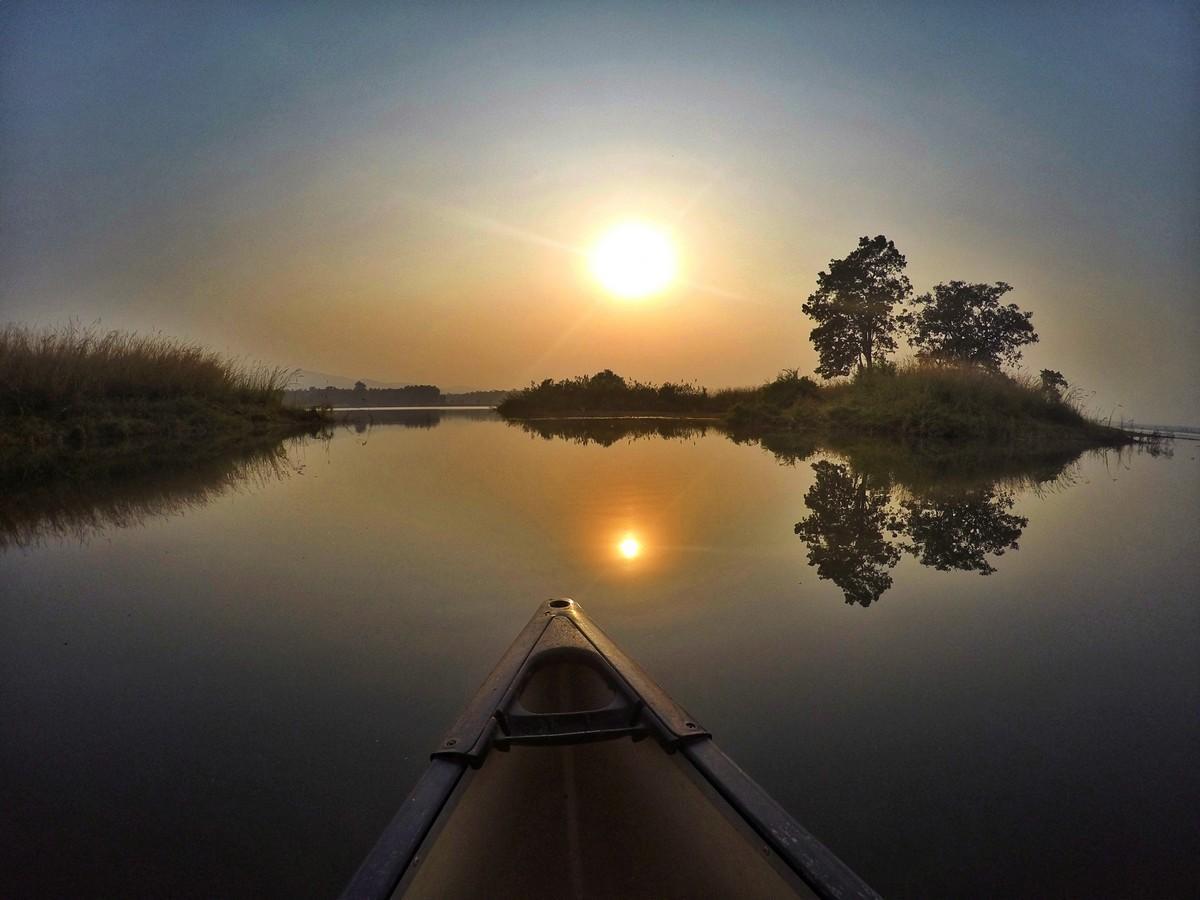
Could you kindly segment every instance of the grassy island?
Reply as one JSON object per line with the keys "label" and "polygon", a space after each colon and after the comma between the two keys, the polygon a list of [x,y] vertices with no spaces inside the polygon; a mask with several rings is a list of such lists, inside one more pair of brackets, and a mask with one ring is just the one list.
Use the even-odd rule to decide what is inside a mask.
{"label": "grassy island", "polygon": [[900,366],[884,365],[823,385],[790,369],[762,386],[711,391],[691,385],[630,382],[610,371],[561,381],[546,380],[511,395],[498,409],[506,418],[520,420],[597,416],[648,415],[709,420],[743,436],[791,436],[798,440],[843,443],[858,438],[882,438],[947,447],[960,444],[984,444],[1031,450],[1118,446],[1135,440],[1131,433],[1093,421],[1080,410],[1071,392],[1054,385],[966,364],[915,362]]}
{"label": "grassy island", "polygon": [[[712,391],[694,385],[629,382],[611,371],[560,381],[546,380],[508,397],[498,408],[509,419],[613,415],[665,415],[717,420],[736,440],[757,440],[776,452],[791,447],[862,445],[870,441],[901,443],[927,457],[1027,457],[1134,443],[1136,435],[1089,418],[1061,372],[1044,368],[1036,378],[1016,373],[1024,347],[1039,342],[1030,313],[1005,300],[1013,288],[1005,282],[971,283],[951,278],[916,296],[906,272],[907,259],[885,235],[861,236],[855,249],[817,274],[817,286],[800,307],[814,324],[809,336],[818,359],[815,369],[824,384],[789,369],[761,387]],[[888,357],[898,351],[904,338],[913,352],[912,360],[899,365]]]}
{"label": "grassy island", "polygon": [[129,456],[181,456],[210,453],[213,448],[319,431],[327,420],[323,411],[288,408],[281,403],[288,375],[285,370],[243,365],[197,345],[165,337],[75,328],[41,332],[12,325],[0,329],[0,473],[9,476],[64,469],[75,470]]}

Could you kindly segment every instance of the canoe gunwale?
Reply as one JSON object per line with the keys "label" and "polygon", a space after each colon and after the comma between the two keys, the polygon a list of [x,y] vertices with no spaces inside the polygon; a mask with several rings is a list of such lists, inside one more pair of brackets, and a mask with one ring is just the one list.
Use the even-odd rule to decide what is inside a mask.
{"label": "canoe gunwale", "polygon": [[[429,766],[342,894],[343,900],[383,900],[393,893],[469,767],[479,769],[491,748],[505,753],[511,745],[525,743],[573,743],[629,737],[638,742],[652,733],[667,753],[679,753],[789,868],[821,898],[876,900],[880,897],[719,749],[707,732],[632,661],[570,599],[553,599],[542,603],[432,754]],[[588,717],[572,711],[557,715],[532,715],[517,700],[540,659],[559,650],[553,635],[546,634],[553,621],[565,617],[573,627],[572,640],[583,640],[596,655],[594,665],[612,680],[626,700],[589,712],[608,715],[587,728]],[[533,731],[524,733],[512,725],[533,722]],[[629,717],[625,723],[610,721],[623,710]]]}
{"label": "canoe gunwale", "polygon": [[879,895],[838,857],[801,825],[710,739],[685,746],[681,752],[695,768],[771,847],[781,857],[799,874],[803,881],[821,897],[839,900],[880,900]]}

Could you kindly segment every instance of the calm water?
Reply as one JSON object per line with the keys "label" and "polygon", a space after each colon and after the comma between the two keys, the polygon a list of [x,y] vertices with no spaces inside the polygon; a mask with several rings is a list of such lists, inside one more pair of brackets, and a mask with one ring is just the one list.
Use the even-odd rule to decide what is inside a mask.
{"label": "calm water", "polygon": [[363,414],[333,437],[265,455],[101,484],[37,486],[5,497],[0,516],[0,716],[3,720],[0,896],[243,897],[332,896],[340,889],[423,767],[427,753],[542,598],[569,594],[711,731],[736,760],[886,897],[1186,897],[1200,889],[1200,663],[1199,444],[1179,441],[1172,456],[1089,456],[1064,469],[1057,461],[998,481],[960,472],[930,473],[868,453],[854,462],[826,452],[783,458],[712,432],[622,436],[619,425],[545,438],[478,413]]}

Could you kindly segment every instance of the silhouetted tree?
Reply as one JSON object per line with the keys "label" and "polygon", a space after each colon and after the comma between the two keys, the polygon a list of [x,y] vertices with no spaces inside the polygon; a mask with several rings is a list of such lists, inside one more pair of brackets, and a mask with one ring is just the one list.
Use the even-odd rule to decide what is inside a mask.
{"label": "silhouetted tree", "polygon": [[589,378],[588,385],[592,390],[609,391],[618,391],[623,390],[627,387],[625,379],[621,376],[616,374],[609,368],[597,373]]}
{"label": "silhouetted tree", "polygon": [[1021,356],[1020,346],[1037,342],[1038,337],[1030,321],[1033,313],[1023,312],[1014,304],[1001,305],[1000,299],[1013,288],[1004,282],[971,284],[959,281],[938,284],[931,292],[913,298],[914,311],[898,318],[910,332],[910,340],[920,356],[931,359],[963,361],[997,370],[1003,363],[1014,364]]}
{"label": "silhouetted tree", "polygon": [[1040,373],[1041,391],[1050,398],[1056,400],[1061,400],[1068,386],[1066,379],[1061,372],[1055,370],[1043,369]]}
{"label": "silhouetted tree", "polygon": [[818,289],[802,304],[802,311],[818,323],[810,335],[819,355],[818,373],[826,378],[849,374],[855,365],[870,370],[875,362],[896,350],[897,315],[894,308],[911,295],[912,287],[904,272],[907,260],[884,235],[871,238],[861,237],[857,248],[845,258],[830,260],[829,271],[818,273]]}
{"label": "silhouetted tree", "polygon": [[803,499],[811,514],[795,525],[795,532],[808,546],[808,563],[816,567],[819,578],[832,580],[844,593],[846,603],[868,606],[892,585],[892,578],[888,570],[895,566],[902,551],[885,537],[884,531],[896,527],[889,509],[890,488],[886,483],[873,484],[869,475],[853,473],[847,466],[821,460],[812,465],[817,478]]}
{"label": "silhouetted tree", "polygon": [[1009,549],[1018,549],[1017,543],[1029,519],[1009,513],[1015,501],[1011,493],[997,490],[993,486],[949,500],[931,500],[915,499],[901,503],[906,514],[903,529],[911,540],[904,548],[917,557],[921,564],[943,571],[957,570],[976,571],[984,576],[996,571],[986,558],[987,554],[999,556]]}

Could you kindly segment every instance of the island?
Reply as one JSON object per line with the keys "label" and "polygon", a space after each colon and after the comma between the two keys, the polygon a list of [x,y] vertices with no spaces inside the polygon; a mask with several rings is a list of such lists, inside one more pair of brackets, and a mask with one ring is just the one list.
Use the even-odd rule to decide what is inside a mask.
{"label": "island", "polygon": [[[586,416],[668,416],[709,421],[743,437],[769,437],[776,447],[782,439],[842,445],[864,439],[888,439],[922,446],[934,453],[982,445],[998,453],[1041,453],[1124,445],[1140,439],[1135,433],[1088,416],[1082,406],[1082,394],[1058,370],[1042,369],[1036,376],[1018,368],[1022,347],[1039,341],[1030,313],[1002,300],[1013,288],[1005,283],[942,282],[916,298],[904,272],[907,261],[891,241],[882,235],[861,238],[858,247],[817,275],[817,287],[800,308],[816,324],[810,335],[819,359],[814,378],[789,368],[761,385],[712,390],[691,383],[645,383],[624,378],[610,370],[563,380],[547,379],[512,394],[497,407],[507,420],[524,420]],[[888,358],[898,350],[900,339],[907,339],[913,355],[900,362]]]}

